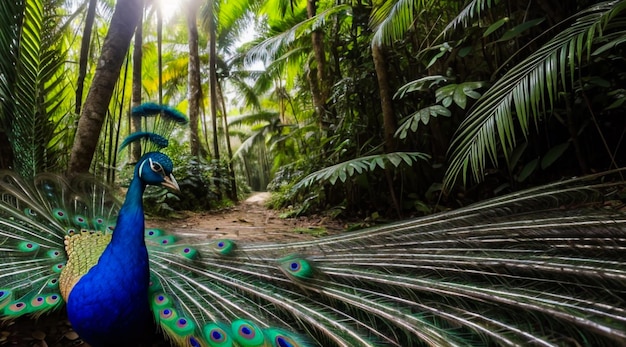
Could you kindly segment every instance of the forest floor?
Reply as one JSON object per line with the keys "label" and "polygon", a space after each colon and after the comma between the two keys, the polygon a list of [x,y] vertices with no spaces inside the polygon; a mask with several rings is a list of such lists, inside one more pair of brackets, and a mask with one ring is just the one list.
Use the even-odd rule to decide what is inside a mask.
{"label": "forest floor", "polygon": [[[181,237],[205,240],[225,238],[248,242],[299,241],[341,232],[346,229],[347,223],[326,217],[316,216],[289,218],[281,218],[282,211],[271,210],[264,206],[270,193],[253,193],[250,197],[234,206],[217,211],[195,212],[181,212],[166,217],[150,216],[146,217],[146,226],[150,228],[160,228]],[[0,347],[9,346],[55,347],[77,346],[88,347],[72,329],[63,312],[34,319],[23,318],[8,324],[0,324]],[[152,345],[162,347],[170,345],[162,341]]]}
{"label": "forest floor", "polygon": [[294,241],[332,234],[345,230],[347,226],[345,222],[321,216],[314,216],[287,218],[281,218],[282,211],[272,210],[265,207],[265,203],[269,196],[268,192],[257,192],[234,206],[216,211],[194,212],[185,211],[166,218],[151,216],[147,218],[147,227],[160,228],[180,236],[204,239],[232,239],[246,241]]}

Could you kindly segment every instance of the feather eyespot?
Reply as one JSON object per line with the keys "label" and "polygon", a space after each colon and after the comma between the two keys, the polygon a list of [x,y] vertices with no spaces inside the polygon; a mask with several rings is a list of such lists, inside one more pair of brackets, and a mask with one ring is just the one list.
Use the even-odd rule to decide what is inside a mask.
{"label": "feather eyespot", "polygon": [[251,339],[255,337],[255,331],[248,325],[243,325],[239,327],[239,332],[242,337],[249,338]]}
{"label": "feather eyespot", "polygon": [[277,336],[275,340],[275,345],[281,347],[294,347],[296,346],[292,340],[286,337],[282,336]]}
{"label": "feather eyespot", "polygon": [[232,322],[232,331],[235,333],[234,338],[236,341],[238,343],[245,346],[252,345],[262,345],[265,340],[265,337],[263,333],[256,325],[249,321],[240,319]]}
{"label": "feather eyespot", "polygon": [[20,251],[25,252],[32,252],[36,251],[41,247],[37,244],[32,242],[24,241],[20,243],[19,242],[18,248]]}
{"label": "feather eyespot", "polygon": [[187,326],[188,325],[188,321],[184,318],[180,318],[177,322],[177,324],[179,328],[183,328]]}
{"label": "feather eyespot", "polygon": [[190,336],[188,341],[190,346],[191,345],[193,347],[200,347],[202,346],[200,342],[195,338]]}
{"label": "feather eyespot", "polygon": [[59,302],[60,302],[60,296],[57,294],[51,294],[53,295],[49,295],[46,299],[46,303],[50,305],[53,305]]}
{"label": "feather eyespot", "polygon": [[294,255],[281,259],[280,264],[281,268],[289,275],[301,279],[309,278],[313,276],[314,272],[314,268],[308,260]]}
{"label": "feather eyespot", "polygon": [[228,255],[233,251],[235,247],[235,243],[231,240],[225,239],[221,240],[218,240],[213,243],[211,247],[214,252],[221,255]]}
{"label": "feather eyespot", "polygon": [[45,302],[45,301],[44,297],[40,296],[38,296],[31,300],[31,305],[34,307],[38,307],[44,304]]}
{"label": "feather eyespot", "polygon": [[53,278],[49,280],[47,284],[47,287],[52,288],[53,288],[57,287],[58,283],[58,279],[57,278]]}
{"label": "feather eyespot", "polygon": [[61,256],[61,252],[58,250],[51,250],[47,252],[48,257],[51,258],[59,258],[57,257]]}
{"label": "feather eyespot", "polygon": [[212,329],[210,336],[212,341],[217,342],[222,342],[226,340],[226,336],[223,330],[217,328],[213,330]]}
{"label": "feather eyespot", "polygon": [[15,313],[19,313],[23,311],[28,307],[25,303],[20,301],[21,302],[16,302],[10,305],[6,308],[9,312]]}
{"label": "feather eyespot", "polygon": [[174,319],[177,315],[175,311],[169,308],[166,308],[160,311],[160,318],[163,320],[170,321]]}
{"label": "feather eyespot", "polygon": [[282,329],[273,328],[269,328],[263,332],[268,336],[268,340],[273,342],[272,346],[285,347],[295,347],[302,346],[303,344],[298,337]]}

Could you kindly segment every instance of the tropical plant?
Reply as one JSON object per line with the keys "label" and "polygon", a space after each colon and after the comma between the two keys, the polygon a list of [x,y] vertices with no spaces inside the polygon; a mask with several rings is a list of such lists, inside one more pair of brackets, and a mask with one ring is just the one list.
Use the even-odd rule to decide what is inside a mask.
{"label": "tropical plant", "polygon": [[[609,63],[613,58],[603,58],[615,50],[619,50],[626,37],[626,21],[624,20],[626,1],[609,1],[592,5],[545,32],[550,33],[559,28],[564,28],[533,53],[510,69],[492,85],[460,125],[450,150],[451,161],[443,184],[450,189],[460,175],[466,184],[470,176],[478,182],[484,178],[487,162],[498,165],[500,152],[511,169],[516,163],[515,149],[519,147],[519,141],[516,137],[516,131],[527,137],[533,125],[538,129],[540,122],[549,117],[558,117],[556,107],[570,98],[572,93],[577,94],[584,98],[585,84],[595,77],[589,73],[595,63]],[[569,141],[575,142],[578,135],[583,129],[572,123],[571,106],[568,112],[571,117],[563,122],[571,128]],[[582,107],[589,107],[588,120],[598,122],[588,100],[584,100]],[[532,160],[523,172],[533,171],[538,162]],[[610,148],[605,148],[611,158],[611,166],[615,166],[615,155]],[[558,145],[551,153],[562,153],[566,146]],[[607,79],[609,89],[618,87]],[[623,75],[617,79],[623,83]]]}
{"label": "tropical plant", "polygon": [[33,177],[36,173],[46,170],[58,170],[64,156],[62,145],[66,129],[68,110],[62,107],[68,82],[65,72],[65,54],[67,50],[62,41],[65,29],[59,10],[62,0],[24,0],[4,2],[0,3],[0,31],[0,119],[6,132],[13,151],[15,170],[25,177]]}
{"label": "tropical plant", "polygon": [[95,74],[81,113],[68,165],[68,172],[74,174],[88,172],[95,152],[112,95],[119,76],[122,65],[129,47],[130,40],[141,17],[143,7],[143,3],[132,0],[118,0],[111,21],[108,33],[103,44],[99,61],[103,61],[107,64],[98,64]]}

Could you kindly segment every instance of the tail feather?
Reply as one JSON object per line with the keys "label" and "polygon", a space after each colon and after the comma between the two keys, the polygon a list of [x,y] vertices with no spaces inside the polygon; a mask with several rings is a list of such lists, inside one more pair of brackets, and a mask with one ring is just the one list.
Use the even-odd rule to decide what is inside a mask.
{"label": "tail feather", "polygon": [[58,175],[42,174],[36,177],[33,183],[27,183],[10,171],[2,171],[0,175],[0,255],[2,259],[0,266],[1,297],[0,304],[2,319],[12,319],[26,314],[37,316],[62,307],[63,303],[59,288],[59,275],[67,261],[64,245],[65,236],[82,230],[101,231],[112,229],[114,225],[108,221],[118,212],[116,202],[106,186],[90,178],[78,178],[71,184]]}
{"label": "tail feather", "polygon": [[520,345],[533,344],[547,346],[575,344],[579,341],[596,346],[626,343],[626,216],[602,207],[602,199],[617,188],[613,182],[593,184],[586,178],[535,189],[437,215],[310,241],[267,244],[237,244],[226,252],[218,252],[229,242],[222,240],[192,244],[199,255],[189,260],[166,250],[151,253],[153,271],[160,273],[160,281],[170,284],[167,292],[182,304],[182,315],[198,318],[195,323],[199,328],[207,320],[220,324],[244,319],[264,329],[279,327],[308,337],[299,343],[326,346],[403,346]]}
{"label": "tail feather", "polygon": [[[154,228],[146,231],[152,282],[149,295],[156,321],[177,346],[373,346],[586,345],[601,346],[626,345],[626,216],[602,205],[605,200],[624,188],[604,174],[556,183],[435,215],[308,241],[277,243],[241,243],[230,240],[201,241],[176,237]],[[62,247],[65,235],[85,229],[108,233],[119,205],[106,186],[85,178],[71,183],[53,175],[41,175],[32,186],[11,174],[3,172],[0,176],[0,258],[0,308],[4,319],[26,314],[37,315],[61,307],[57,277],[67,258]]]}

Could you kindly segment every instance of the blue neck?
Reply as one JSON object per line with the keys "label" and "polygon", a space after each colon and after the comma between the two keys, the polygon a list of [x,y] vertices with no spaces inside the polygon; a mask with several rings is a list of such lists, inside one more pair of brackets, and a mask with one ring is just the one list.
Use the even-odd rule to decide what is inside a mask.
{"label": "blue neck", "polygon": [[145,228],[144,221],[144,214],[142,198],[146,185],[135,175],[131,182],[124,202],[119,212],[118,219],[116,225],[116,229],[113,235],[111,243],[108,248],[113,247],[118,247],[129,248],[130,254],[138,248],[135,247],[145,248],[144,233]]}
{"label": "blue neck", "polygon": [[148,255],[144,238],[144,215],[142,197],[146,185],[135,175],[127,192],[126,199],[119,212],[116,227],[111,241],[99,259],[98,264],[79,280],[70,293],[67,305],[67,312],[76,332],[93,346],[112,346],[122,342],[136,344],[144,338],[144,334],[152,331],[153,318],[148,301],[149,272]]}

